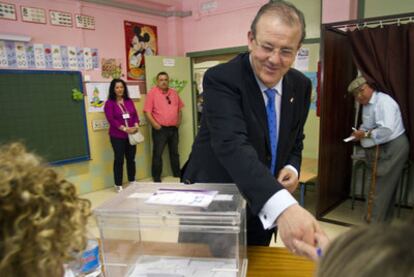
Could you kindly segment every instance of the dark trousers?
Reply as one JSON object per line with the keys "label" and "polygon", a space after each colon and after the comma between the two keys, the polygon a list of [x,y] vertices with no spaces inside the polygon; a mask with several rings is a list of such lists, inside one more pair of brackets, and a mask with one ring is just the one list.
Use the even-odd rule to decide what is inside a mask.
{"label": "dark trousers", "polygon": [[123,173],[123,169],[124,157],[125,157],[127,164],[127,171],[128,179],[130,182],[135,180],[135,176],[136,170],[135,163],[136,145],[130,145],[128,138],[124,139],[110,137],[111,144],[114,151],[114,162],[113,166],[114,176],[115,185],[122,186]]}
{"label": "dark trousers", "polygon": [[178,128],[174,126],[168,127],[163,126],[160,130],[152,129],[153,150],[152,165],[152,176],[155,182],[162,180],[161,179],[162,168],[163,164],[162,159],[162,154],[167,143],[168,145],[170,160],[171,167],[174,177],[180,177],[180,167],[179,162],[178,143],[179,139],[178,132]]}

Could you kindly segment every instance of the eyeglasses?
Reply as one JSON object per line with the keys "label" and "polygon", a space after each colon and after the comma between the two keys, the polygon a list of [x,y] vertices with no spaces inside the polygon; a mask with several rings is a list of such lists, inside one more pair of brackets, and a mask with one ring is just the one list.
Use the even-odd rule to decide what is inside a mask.
{"label": "eyeglasses", "polygon": [[169,105],[170,103],[171,105],[171,101],[168,95],[167,94],[166,99]]}
{"label": "eyeglasses", "polygon": [[276,48],[269,44],[265,44],[261,43],[256,39],[254,39],[254,40],[262,53],[268,56],[275,55],[273,54],[278,53],[281,58],[286,60],[294,58],[296,54],[296,52],[294,49],[288,48]]}

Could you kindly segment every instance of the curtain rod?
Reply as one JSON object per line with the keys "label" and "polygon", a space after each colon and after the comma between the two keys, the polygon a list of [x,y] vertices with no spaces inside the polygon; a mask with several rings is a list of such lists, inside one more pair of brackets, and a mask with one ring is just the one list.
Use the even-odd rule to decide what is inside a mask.
{"label": "curtain rod", "polygon": [[398,26],[401,24],[411,23],[414,22],[414,16],[410,17],[404,17],[395,19],[381,20],[371,21],[367,21],[359,23],[348,24],[332,26],[332,27],[337,28],[350,28],[354,27],[358,29],[365,28],[374,25],[382,27],[385,25],[390,25],[397,24]]}
{"label": "curtain rod", "polygon": [[407,23],[414,22],[414,13],[406,13],[404,14],[400,14],[392,15],[388,16],[376,17],[361,19],[349,20],[345,21],[322,24],[324,28],[333,29],[337,29],[349,27],[367,27],[368,25],[372,25],[376,24],[382,26],[386,24],[390,25],[391,24],[402,24]]}

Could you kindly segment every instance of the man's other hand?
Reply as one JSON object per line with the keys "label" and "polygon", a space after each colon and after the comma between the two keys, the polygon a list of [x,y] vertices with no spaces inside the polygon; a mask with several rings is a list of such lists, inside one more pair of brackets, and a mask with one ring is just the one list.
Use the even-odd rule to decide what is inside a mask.
{"label": "man's other hand", "polygon": [[293,193],[296,189],[298,187],[299,181],[296,173],[292,170],[287,167],[282,169],[281,169],[278,176],[277,181],[281,184],[291,193]]}
{"label": "man's other hand", "polygon": [[294,253],[297,252],[294,243],[294,239],[304,242],[312,246],[316,246],[316,242],[315,233],[323,233],[318,223],[314,217],[307,211],[301,207],[297,204],[296,204],[289,207],[282,212],[279,216],[276,221],[281,238],[284,243],[288,249]]}

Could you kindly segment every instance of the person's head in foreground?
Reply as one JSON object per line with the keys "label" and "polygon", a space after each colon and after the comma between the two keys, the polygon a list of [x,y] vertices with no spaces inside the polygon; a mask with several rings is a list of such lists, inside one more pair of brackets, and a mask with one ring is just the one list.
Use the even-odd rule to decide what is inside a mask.
{"label": "person's head in foreground", "polygon": [[371,225],[358,227],[347,232],[333,241],[328,248],[326,253],[321,259],[316,276],[321,277],[382,277],[397,277],[414,276],[414,227],[411,223],[399,226],[385,225]]}
{"label": "person's head in foreground", "polygon": [[27,152],[24,146],[19,143],[13,143],[8,145],[0,146],[0,276],[64,276],[63,263],[73,259],[75,255],[85,248],[87,241],[85,235],[87,220],[90,214],[90,202],[77,196],[74,185],[59,177],[53,169],[45,166],[37,156]]}

